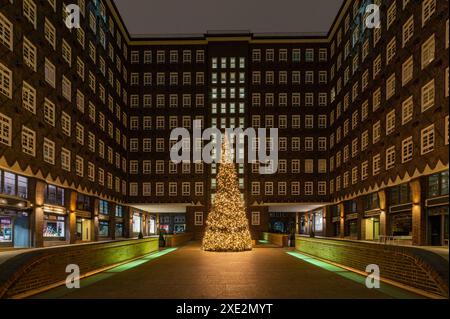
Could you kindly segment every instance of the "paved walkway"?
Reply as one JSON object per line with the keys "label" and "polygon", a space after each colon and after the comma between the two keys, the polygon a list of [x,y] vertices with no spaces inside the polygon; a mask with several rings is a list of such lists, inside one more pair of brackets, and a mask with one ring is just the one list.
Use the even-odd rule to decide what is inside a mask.
{"label": "paved walkway", "polygon": [[336,267],[321,266],[302,257],[295,256],[296,251],[277,248],[263,248],[241,253],[215,253],[202,251],[197,243],[192,243],[176,250],[164,252],[143,259],[82,280],[81,289],[69,290],[65,287],[60,287],[36,296],[33,298],[68,298],[72,299],[85,298],[162,298],[188,299],[203,298],[262,298],[288,299],[307,298],[416,298],[419,297],[394,287],[382,284],[381,289],[367,289],[363,283],[365,278]]}

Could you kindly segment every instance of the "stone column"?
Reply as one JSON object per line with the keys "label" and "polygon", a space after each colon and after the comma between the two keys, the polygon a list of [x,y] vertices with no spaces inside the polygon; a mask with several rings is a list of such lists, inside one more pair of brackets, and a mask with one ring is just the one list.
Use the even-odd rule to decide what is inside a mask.
{"label": "stone column", "polygon": [[379,206],[381,211],[380,214],[380,236],[385,236],[387,233],[387,221],[386,223],[387,217],[387,208],[388,210],[387,204],[386,191],[383,189],[378,192],[379,202]]}
{"label": "stone column", "polygon": [[422,191],[421,182],[419,178],[413,180],[409,183],[411,192],[412,204],[413,202],[412,211],[412,238],[413,245],[426,245],[426,224],[424,199],[422,195]]}
{"label": "stone column", "polygon": [[69,203],[69,243],[71,244],[75,244],[77,240],[76,231],[76,214],[75,209],[76,211],[77,192],[72,190],[71,192],[70,190]]}
{"label": "stone column", "polygon": [[37,248],[44,246],[43,229],[44,221],[44,208],[43,208],[45,200],[45,191],[46,183],[36,180],[34,187],[34,191],[33,210],[31,221],[32,237],[32,245]]}
{"label": "stone column", "polygon": [[340,212],[340,231],[339,236],[340,238],[344,238],[345,236],[345,215],[344,202],[342,202],[338,204],[338,205]]}

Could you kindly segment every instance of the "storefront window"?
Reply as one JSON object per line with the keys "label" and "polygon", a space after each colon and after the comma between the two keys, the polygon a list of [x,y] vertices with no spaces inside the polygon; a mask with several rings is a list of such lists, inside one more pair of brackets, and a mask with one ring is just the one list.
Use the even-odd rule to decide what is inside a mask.
{"label": "storefront window", "polygon": [[411,236],[412,234],[412,215],[411,211],[407,211],[409,212],[404,212],[392,214],[390,215],[391,235],[394,236]]}
{"label": "storefront window", "polygon": [[379,202],[378,193],[373,193],[364,197],[364,207],[365,211],[373,210],[379,208]]}
{"label": "storefront window", "polygon": [[11,218],[5,217],[1,217],[0,220],[0,243],[5,243],[12,242],[12,222]]}
{"label": "storefront window", "polygon": [[107,221],[100,221],[99,224],[99,236],[104,237],[108,237],[109,235],[109,222]]}
{"label": "storefront window", "polygon": [[45,202],[48,204],[56,205],[60,206],[64,206],[64,189],[53,185],[48,185],[45,189]]}
{"label": "storefront window", "polygon": [[394,187],[389,190],[390,198],[390,202],[393,206],[394,205],[406,204],[411,202],[410,189],[408,184],[404,184]]}
{"label": "storefront window", "polygon": [[124,227],[122,223],[117,223],[115,226],[115,233],[116,237],[123,237],[124,235]]}
{"label": "storefront window", "polygon": [[107,201],[101,200],[100,199],[99,206],[99,213],[103,215],[109,215],[109,203]]}
{"label": "storefront window", "polygon": [[357,211],[357,202],[356,200],[352,200],[344,203],[344,209],[345,213],[356,213]]}
{"label": "storefront window", "polygon": [[46,238],[65,238],[65,218],[64,216],[60,216],[44,214],[44,227],[43,232],[44,232],[43,236]]}
{"label": "storefront window", "polygon": [[82,194],[78,194],[76,204],[77,210],[84,211],[90,211],[91,209],[91,201],[90,197]]}
{"label": "storefront window", "polygon": [[432,175],[428,177],[428,198],[436,197],[441,196],[448,195],[449,193],[449,173],[450,172],[446,171],[441,173]]}

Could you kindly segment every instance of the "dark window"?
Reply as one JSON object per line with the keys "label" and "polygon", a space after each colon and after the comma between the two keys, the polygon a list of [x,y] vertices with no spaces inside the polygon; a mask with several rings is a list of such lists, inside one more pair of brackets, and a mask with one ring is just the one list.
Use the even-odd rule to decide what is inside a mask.
{"label": "dark window", "polygon": [[447,171],[440,173],[429,176],[428,178],[427,197],[429,198],[441,196],[450,194],[449,193],[449,173],[450,172]]}
{"label": "dark window", "polygon": [[379,208],[379,202],[378,193],[375,192],[364,197],[364,207],[365,211],[372,210]]}
{"label": "dark window", "polygon": [[101,200],[100,199],[99,206],[99,213],[103,215],[109,215],[109,203],[107,201]]}
{"label": "dark window", "polygon": [[64,206],[64,189],[53,185],[48,185],[45,189],[45,203],[54,205],[63,206]]}
{"label": "dark window", "polygon": [[356,213],[357,211],[357,202],[356,200],[352,200],[344,203],[344,210],[346,214],[349,213]]}
{"label": "dark window", "polygon": [[20,197],[26,199],[28,198],[28,179],[25,177],[19,176],[15,174],[6,172],[0,170],[0,193],[7,195]]}
{"label": "dark window", "polygon": [[411,202],[411,198],[410,189],[408,184],[404,184],[393,187],[389,190],[390,202],[391,206],[392,205],[406,204]]}
{"label": "dark window", "polygon": [[78,194],[77,199],[77,205],[76,203],[77,210],[86,211],[90,211],[91,209],[91,198],[88,196],[82,194]]}
{"label": "dark window", "polygon": [[123,218],[124,214],[123,213],[123,207],[119,205],[116,205],[115,212],[115,216],[119,218]]}

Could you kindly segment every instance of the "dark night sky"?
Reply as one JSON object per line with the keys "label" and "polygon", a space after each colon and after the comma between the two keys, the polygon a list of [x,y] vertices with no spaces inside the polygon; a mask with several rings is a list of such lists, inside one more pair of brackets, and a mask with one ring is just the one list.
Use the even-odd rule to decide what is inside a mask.
{"label": "dark night sky", "polygon": [[344,0],[199,0],[114,0],[131,35],[164,35],[203,34],[209,31],[225,31],[248,30],[255,33],[327,33],[336,15]]}

